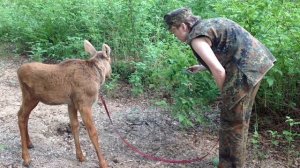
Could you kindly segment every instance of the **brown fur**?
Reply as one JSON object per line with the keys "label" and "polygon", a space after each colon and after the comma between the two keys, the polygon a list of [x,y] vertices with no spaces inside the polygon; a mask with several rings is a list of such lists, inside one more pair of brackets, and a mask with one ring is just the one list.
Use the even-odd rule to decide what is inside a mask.
{"label": "brown fur", "polygon": [[96,51],[92,44],[85,40],[84,43],[85,50],[92,56],[90,60],[83,60],[77,59],[67,60],[58,64],[28,63],[21,66],[17,72],[22,94],[22,104],[18,113],[18,122],[20,131],[22,148],[22,156],[25,166],[29,166],[31,160],[30,157],[28,148],[32,148],[33,146],[28,133],[28,121],[30,113],[36,106],[40,102],[51,105],[67,104],[72,131],[74,137],[77,157],[82,163],[85,159],[81,150],[79,140],[79,124],[77,115],[77,111],[79,111],[88,132],[90,138],[95,148],[98,158],[100,167],[106,168],[107,164],[99,146],[97,131],[92,118],[92,105],[96,100],[98,96],[98,91],[100,87],[104,82],[106,77],[110,76],[111,72],[110,48],[105,43],[103,46],[102,51]]}

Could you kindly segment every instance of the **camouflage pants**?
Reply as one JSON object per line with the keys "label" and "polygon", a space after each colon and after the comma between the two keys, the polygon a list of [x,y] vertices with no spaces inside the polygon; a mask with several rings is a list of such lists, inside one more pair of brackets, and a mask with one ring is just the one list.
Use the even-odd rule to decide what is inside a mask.
{"label": "camouflage pants", "polygon": [[249,86],[247,82],[247,77],[239,71],[235,65],[231,65],[226,70],[226,77],[222,93],[222,98],[223,104],[221,108],[221,123],[219,133],[219,168],[240,168],[244,167],[245,163],[245,158],[247,155],[246,148],[248,132],[249,124],[253,103],[260,84],[260,82],[255,86]]}

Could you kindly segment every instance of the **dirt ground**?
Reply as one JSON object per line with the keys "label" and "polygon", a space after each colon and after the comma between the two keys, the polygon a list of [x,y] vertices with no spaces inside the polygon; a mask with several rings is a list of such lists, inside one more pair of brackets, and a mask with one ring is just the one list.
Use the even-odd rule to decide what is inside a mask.
{"label": "dirt ground", "polygon": [[[218,157],[218,145],[203,161],[190,164],[171,164],[148,160],[138,155],[131,150],[122,142],[120,138],[112,129],[115,128],[131,143],[144,152],[160,157],[179,160],[200,157],[206,154],[218,140],[217,128],[209,127],[199,127],[189,130],[183,130],[180,126],[178,122],[171,118],[169,111],[158,108],[151,105],[148,100],[138,99],[127,99],[123,97],[116,99],[111,99],[107,98],[107,104],[112,116],[114,122],[114,126],[111,125],[108,118],[104,112],[104,108],[95,103],[93,107],[94,113],[94,120],[100,136],[101,146],[110,167],[115,168],[192,168],[200,167],[207,168],[213,168],[212,158]],[[74,141],[70,131],[68,114],[66,105],[56,106],[51,106],[40,103],[31,114],[29,122],[29,133],[34,146],[30,151],[32,160],[30,168],[94,168],[98,166],[98,161],[95,153],[83,124],[81,124],[80,131],[80,141],[87,160],[81,163],[76,160]],[[21,149],[19,132],[17,122],[17,112],[21,103],[21,94],[16,74],[18,66],[28,60],[23,60],[9,59],[0,57],[0,161],[0,168],[18,168],[22,167]],[[278,168],[287,167],[285,161],[277,160],[271,155],[262,161],[255,158],[251,149],[247,158],[247,167]],[[216,110],[215,115],[216,117],[218,113]]]}

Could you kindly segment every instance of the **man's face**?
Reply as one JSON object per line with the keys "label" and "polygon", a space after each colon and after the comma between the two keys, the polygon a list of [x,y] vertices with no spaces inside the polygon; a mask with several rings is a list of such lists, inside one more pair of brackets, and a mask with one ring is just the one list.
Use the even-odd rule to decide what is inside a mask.
{"label": "man's face", "polygon": [[170,30],[172,34],[174,34],[180,41],[185,42],[186,42],[188,33],[189,33],[187,25],[185,23],[181,23],[179,27],[172,26]]}

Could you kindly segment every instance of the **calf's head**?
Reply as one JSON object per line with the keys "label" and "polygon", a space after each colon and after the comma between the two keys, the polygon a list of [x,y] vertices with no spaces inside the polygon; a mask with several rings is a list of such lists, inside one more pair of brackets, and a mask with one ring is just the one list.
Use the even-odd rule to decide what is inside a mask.
{"label": "calf's head", "polygon": [[96,64],[97,68],[101,70],[103,76],[107,77],[111,77],[110,76],[112,72],[111,67],[111,59],[110,57],[111,49],[107,44],[103,44],[102,49],[102,51],[97,51],[95,48],[89,41],[85,40],[84,43],[84,45],[85,51],[89,53],[91,57],[90,60]]}

